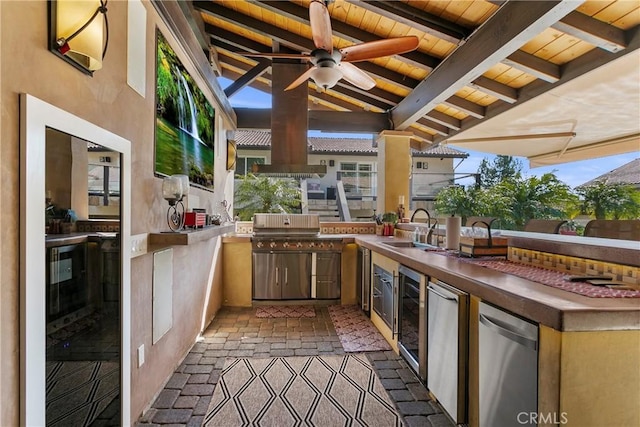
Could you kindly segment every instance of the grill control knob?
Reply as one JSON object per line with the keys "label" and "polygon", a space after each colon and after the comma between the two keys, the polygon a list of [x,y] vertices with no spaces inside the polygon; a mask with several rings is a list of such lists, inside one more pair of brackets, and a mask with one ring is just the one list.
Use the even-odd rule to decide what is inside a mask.
{"label": "grill control knob", "polygon": [[269,248],[275,248],[277,244],[274,242],[270,242],[269,246],[271,247]]}
{"label": "grill control knob", "polygon": [[319,248],[322,248],[320,249],[324,248],[324,243],[320,242],[322,243],[319,243]]}
{"label": "grill control knob", "polygon": [[333,242],[329,242],[328,244],[328,248],[331,249],[335,246],[334,245]]}
{"label": "grill control knob", "polygon": [[297,248],[302,248],[303,245],[302,242],[297,242],[296,245]]}
{"label": "grill control knob", "polygon": [[257,242],[256,245],[258,248],[262,248],[264,246],[263,242]]}
{"label": "grill control knob", "polygon": [[289,243],[287,242],[285,242],[282,244],[283,248],[287,248],[289,247]]}
{"label": "grill control knob", "polygon": [[310,242],[309,244],[309,248],[311,248],[315,247],[315,243],[314,242]]}

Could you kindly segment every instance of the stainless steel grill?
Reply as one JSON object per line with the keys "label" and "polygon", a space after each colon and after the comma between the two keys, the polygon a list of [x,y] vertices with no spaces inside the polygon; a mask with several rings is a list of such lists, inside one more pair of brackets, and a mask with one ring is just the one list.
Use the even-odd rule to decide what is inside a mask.
{"label": "stainless steel grill", "polygon": [[315,214],[274,214],[260,213],[254,215],[253,222],[253,229],[254,237],[317,237],[320,231],[319,216]]}
{"label": "stainless steel grill", "polygon": [[252,245],[254,252],[265,252],[300,251],[309,252],[342,251],[342,238],[319,237],[320,227],[319,216],[315,214],[261,214],[254,214]]}

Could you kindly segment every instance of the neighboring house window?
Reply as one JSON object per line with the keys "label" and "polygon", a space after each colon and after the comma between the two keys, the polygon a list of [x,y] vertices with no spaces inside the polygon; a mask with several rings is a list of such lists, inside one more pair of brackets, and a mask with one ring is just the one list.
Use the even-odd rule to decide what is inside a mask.
{"label": "neighboring house window", "polygon": [[245,175],[251,172],[253,164],[265,164],[267,158],[263,157],[239,157],[237,158],[235,174],[240,175]]}
{"label": "neighboring house window", "polygon": [[89,205],[94,206],[107,206],[119,203],[120,191],[120,167],[108,166],[100,164],[88,164],[88,183]]}
{"label": "neighboring house window", "polygon": [[344,186],[346,195],[357,196],[376,196],[376,189],[375,187],[376,181],[374,164],[370,162],[340,162],[340,176]]}

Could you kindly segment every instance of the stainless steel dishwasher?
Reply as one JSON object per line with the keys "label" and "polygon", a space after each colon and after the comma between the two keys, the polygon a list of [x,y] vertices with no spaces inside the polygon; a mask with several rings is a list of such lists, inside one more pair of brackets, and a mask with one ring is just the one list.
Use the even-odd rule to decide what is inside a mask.
{"label": "stainless steel dishwasher", "polygon": [[427,387],[456,424],[462,424],[466,422],[467,395],[468,325],[468,294],[435,279],[427,285],[428,295],[428,324],[427,345],[428,351],[427,364],[428,368]]}
{"label": "stainless steel dishwasher", "polygon": [[480,303],[479,314],[479,427],[508,426],[522,426],[521,419],[528,419],[530,413],[537,413],[537,378],[538,326],[485,303]]}

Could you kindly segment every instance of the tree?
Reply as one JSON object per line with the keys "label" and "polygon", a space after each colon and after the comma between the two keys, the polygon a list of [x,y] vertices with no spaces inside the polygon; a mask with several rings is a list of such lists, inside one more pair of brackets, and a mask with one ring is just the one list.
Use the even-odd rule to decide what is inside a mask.
{"label": "tree", "polygon": [[245,176],[239,176],[240,183],[236,185],[235,194],[236,213],[240,218],[240,220],[251,220],[254,213],[267,213],[292,212],[300,207],[301,197],[301,192],[297,181],[290,179],[284,179],[248,174]]}
{"label": "tree", "polygon": [[571,191],[570,187],[561,181],[552,173],[546,173],[540,177],[534,176],[524,178],[519,176],[515,178],[506,179],[493,187],[490,191],[495,197],[507,202],[506,208],[501,215],[503,228],[522,230],[527,221],[534,218],[541,219],[559,219],[566,218],[568,210],[576,203],[577,198]]}
{"label": "tree", "polygon": [[505,205],[505,201],[486,190],[479,188],[454,185],[443,189],[438,193],[435,203],[435,210],[440,214],[455,216],[462,216],[462,222],[465,223],[466,219],[471,216],[485,216],[501,210],[501,207]]}
{"label": "tree", "polygon": [[478,172],[480,176],[480,186],[485,189],[492,187],[507,179],[520,177],[522,172],[523,166],[521,161],[510,156],[499,155],[491,162],[486,158],[483,159],[479,167]]}
{"label": "tree", "polygon": [[576,192],[581,196],[581,211],[586,214],[591,214],[595,215],[596,219],[637,219],[640,215],[640,192],[630,185],[618,183],[607,183],[607,179],[596,181],[594,184],[576,188]]}

